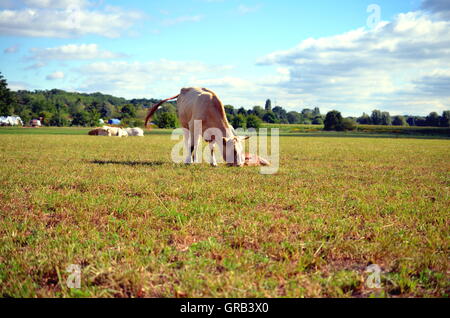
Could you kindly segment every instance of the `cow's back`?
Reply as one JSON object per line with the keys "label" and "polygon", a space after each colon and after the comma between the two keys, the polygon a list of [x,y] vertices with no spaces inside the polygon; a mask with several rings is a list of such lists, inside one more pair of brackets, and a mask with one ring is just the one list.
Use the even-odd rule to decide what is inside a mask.
{"label": "cow's back", "polygon": [[228,124],[222,104],[214,92],[204,88],[197,88],[193,87],[191,88],[183,88],[181,91],[177,101],[178,111],[180,122],[183,128],[189,129],[190,123],[193,124],[195,120],[201,120],[203,129],[204,130],[212,127],[221,129],[224,128],[228,128]]}

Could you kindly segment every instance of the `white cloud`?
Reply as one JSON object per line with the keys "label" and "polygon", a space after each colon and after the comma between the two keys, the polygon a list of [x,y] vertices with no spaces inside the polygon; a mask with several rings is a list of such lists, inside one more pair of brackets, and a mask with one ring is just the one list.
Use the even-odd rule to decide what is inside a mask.
{"label": "white cloud", "polygon": [[39,62],[35,63],[24,68],[26,70],[35,70],[46,66],[47,64],[42,62]]}
{"label": "white cloud", "polygon": [[251,6],[247,6],[242,4],[238,6],[237,11],[239,14],[243,15],[251,13],[258,11],[261,7],[260,5]]}
{"label": "white cloud", "polygon": [[448,93],[442,88],[448,81],[448,77],[441,75],[450,69],[450,21],[432,19],[429,15],[419,12],[399,14],[392,23],[383,22],[376,29],[369,31],[363,28],[334,36],[315,39],[306,39],[293,49],[274,52],[258,60],[259,65],[273,65],[284,68],[284,74],[289,74],[287,79],[280,81],[277,85],[281,91],[280,95],[292,94],[310,104],[321,106],[327,109],[337,108],[348,114],[354,115],[380,108],[397,113],[407,112],[411,110],[422,114],[450,105]]}
{"label": "white cloud", "polygon": [[88,6],[89,2],[85,0],[25,0],[21,1],[28,7],[33,8],[55,8],[62,9],[67,8],[71,6],[76,7],[83,7]]}
{"label": "white cloud", "polygon": [[227,66],[208,65],[200,62],[172,61],[163,59],[158,61],[138,62],[117,61],[107,62],[98,62],[90,63],[78,69],[82,79],[78,90],[89,92],[100,91],[129,98],[147,96],[147,97],[164,96],[178,90],[184,86],[192,86],[193,80],[210,75],[215,72],[220,73],[228,71],[231,67]]}
{"label": "white cloud", "polygon": [[55,72],[54,72],[46,76],[47,81],[48,80],[52,80],[63,79],[65,75],[62,71],[57,71]]}
{"label": "white cloud", "polygon": [[78,60],[101,59],[111,59],[124,57],[127,55],[115,53],[105,50],[100,50],[97,44],[69,44],[61,46],[52,48],[34,48],[30,50],[33,54],[29,59],[42,60]]}
{"label": "white cloud", "polygon": [[194,16],[183,16],[174,18],[166,19],[161,23],[165,26],[170,26],[183,23],[190,22],[198,22],[202,20],[204,16],[198,15]]}
{"label": "white cloud", "polygon": [[19,45],[14,45],[10,47],[4,49],[4,53],[9,54],[17,53],[19,50]]}
{"label": "white cloud", "polygon": [[450,2],[447,0],[423,0],[422,5],[422,9],[429,11],[433,13],[442,18],[450,19]]}
{"label": "white cloud", "polygon": [[27,1],[22,1],[24,5],[18,7],[0,10],[0,35],[17,36],[66,38],[76,37],[87,34],[94,34],[112,38],[120,36],[123,32],[131,27],[135,21],[143,18],[143,14],[136,11],[124,10],[118,7],[109,6],[105,6],[100,9],[91,8],[92,4],[86,1],[80,1],[31,0]]}

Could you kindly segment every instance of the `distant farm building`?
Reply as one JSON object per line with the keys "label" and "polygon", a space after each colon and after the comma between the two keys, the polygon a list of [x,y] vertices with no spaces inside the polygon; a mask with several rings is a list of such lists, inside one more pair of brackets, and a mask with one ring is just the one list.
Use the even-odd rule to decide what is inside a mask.
{"label": "distant farm building", "polygon": [[1,116],[0,119],[0,126],[19,126],[17,125],[23,126],[23,123],[20,117],[16,116]]}
{"label": "distant farm building", "polygon": [[32,119],[30,122],[30,126],[35,127],[41,127],[42,125],[40,120],[36,119]]}

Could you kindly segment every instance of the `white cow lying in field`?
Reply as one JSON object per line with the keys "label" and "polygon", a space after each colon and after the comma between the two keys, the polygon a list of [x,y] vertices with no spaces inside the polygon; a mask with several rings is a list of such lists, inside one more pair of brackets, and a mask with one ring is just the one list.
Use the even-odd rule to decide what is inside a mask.
{"label": "white cow lying in field", "polygon": [[104,127],[97,128],[89,132],[89,135],[106,136],[115,136],[119,137],[136,136],[144,136],[144,131],[140,128],[124,128],[126,129],[116,127],[102,126]]}
{"label": "white cow lying in field", "polygon": [[140,128],[127,128],[125,129],[129,137],[130,136],[138,136],[143,137],[144,135],[144,131]]}
{"label": "white cow lying in field", "polygon": [[128,136],[128,134],[126,130],[121,128],[115,127],[103,126],[102,129],[106,131],[108,136],[126,137]]}

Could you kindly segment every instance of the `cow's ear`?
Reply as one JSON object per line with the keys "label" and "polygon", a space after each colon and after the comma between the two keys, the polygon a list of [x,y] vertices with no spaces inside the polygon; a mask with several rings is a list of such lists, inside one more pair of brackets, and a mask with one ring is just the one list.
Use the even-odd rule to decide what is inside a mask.
{"label": "cow's ear", "polygon": [[243,140],[244,140],[244,141],[249,139],[251,137],[249,136],[245,136]]}
{"label": "cow's ear", "polygon": [[223,137],[222,139],[224,146],[228,141],[229,140],[225,137]]}

